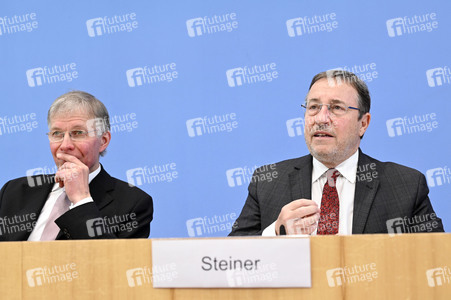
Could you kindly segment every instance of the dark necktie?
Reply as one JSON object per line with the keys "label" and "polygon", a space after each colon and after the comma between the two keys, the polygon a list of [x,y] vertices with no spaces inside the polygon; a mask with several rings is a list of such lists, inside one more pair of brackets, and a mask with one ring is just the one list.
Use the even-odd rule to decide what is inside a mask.
{"label": "dark necktie", "polygon": [[326,173],[327,181],[325,185],[324,185],[321,203],[320,219],[318,223],[317,234],[320,235],[333,235],[338,233],[339,225],[339,200],[337,191],[336,186],[336,182],[337,178],[340,174],[337,170],[333,169],[329,169]]}

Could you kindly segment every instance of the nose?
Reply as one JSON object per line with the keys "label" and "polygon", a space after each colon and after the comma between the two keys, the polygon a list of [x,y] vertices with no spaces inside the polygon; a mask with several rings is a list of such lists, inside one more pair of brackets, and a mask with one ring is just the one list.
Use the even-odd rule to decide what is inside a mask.
{"label": "nose", "polygon": [[319,124],[328,123],[330,122],[330,114],[329,107],[323,104],[320,110],[315,116],[315,122]]}
{"label": "nose", "polygon": [[70,137],[69,132],[66,132],[59,148],[60,148],[61,151],[66,152],[66,151],[74,149],[74,145]]}

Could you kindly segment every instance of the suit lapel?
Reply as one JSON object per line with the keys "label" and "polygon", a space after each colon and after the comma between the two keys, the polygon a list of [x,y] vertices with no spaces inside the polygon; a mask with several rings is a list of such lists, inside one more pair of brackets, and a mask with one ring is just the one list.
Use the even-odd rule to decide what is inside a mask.
{"label": "suit lapel", "polygon": [[100,210],[111,202],[113,199],[108,192],[114,189],[114,182],[109,174],[104,170],[102,165],[100,173],[93,179],[89,185],[91,197],[92,197],[98,209]]}
{"label": "suit lapel", "polygon": [[311,199],[311,189],[312,167],[312,156],[308,154],[307,156],[301,157],[295,165],[293,171],[288,174],[289,178],[289,183],[291,191],[291,195],[292,197],[291,201],[303,198],[306,199]]}
{"label": "suit lapel", "polygon": [[[372,173],[374,170],[367,170],[371,163],[376,163],[376,162],[366,155],[362,153],[359,148],[359,159],[358,164],[356,185],[355,189],[354,204],[353,219],[352,234],[362,234],[364,230],[368,217],[370,209],[374,200],[379,185],[379,181],[378,177],[374,178],[371,178],[371,181],[359,179],[359,174],[365,174],[368,172]],[[377,164],[376,165],[376,174],[380,174],[380,171],[377,170]]]}
{"label": "suit lapel", "polygon": [[[54,185],[54,181],[49,183],[44,183],[43,185],[37,186],[32,187],[28,186],[25,195],[27,195],[24,200],[24,208],[15,214],[19,216],[24,216],[34,214],[34,222],[37,222],[42,209]],[[11,240],[22,241],[26,241],[31,233],[25,230],[21,230],[11,237]],[[34,230],[35,223],[33,226]]]}

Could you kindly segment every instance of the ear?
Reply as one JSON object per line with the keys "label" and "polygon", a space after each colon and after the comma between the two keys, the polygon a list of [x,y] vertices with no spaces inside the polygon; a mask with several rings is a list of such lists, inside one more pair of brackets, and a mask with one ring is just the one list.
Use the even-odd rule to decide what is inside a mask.
{"label": "ear", "polygon": [[360,126],[359,133],[360,137],[362,137],[366,131],[369,125],[371,118],[371,114],[369,113],[365,113],[359,121],[360,122]]}
{"label": "ear", "polygon": [[103,152],[108,146],[110,142],[111,138],[111,134],[109,130],[108,132],[103,133],[101,139],[101,143],[99,151],[99,153]]}

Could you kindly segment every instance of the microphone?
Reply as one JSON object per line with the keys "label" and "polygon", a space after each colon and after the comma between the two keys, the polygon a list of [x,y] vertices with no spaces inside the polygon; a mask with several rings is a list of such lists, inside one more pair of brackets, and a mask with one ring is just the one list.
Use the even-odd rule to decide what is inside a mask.
{"label": "microphone", "polygon": [[279,235],[286,235],[286,230],[284,225],[281,225],[279,228]]}

